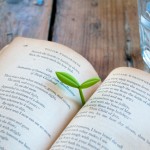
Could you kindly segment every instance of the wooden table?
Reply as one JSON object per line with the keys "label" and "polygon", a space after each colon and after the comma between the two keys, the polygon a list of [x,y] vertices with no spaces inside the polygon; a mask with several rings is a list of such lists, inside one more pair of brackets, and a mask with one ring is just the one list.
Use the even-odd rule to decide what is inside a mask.
{"label": "wooden table", "polygon": [[73,49],[82,55],[90,61],[100,75],[103,80],[111,70],[117,67],[122,66],[132,66],[144,70],[148,70],[144,65],[140,54],[139,37],[138,25],[137,8],[137,0],[52,0],[45,0],[44,5],[40,6],[35,5],[32,0],[23,0],[18,4],[7,4],[5,0],[0,0],[0,48],[7,44],[15,37],[19,35],[26,37],[30,37],[34,38],[50,40],[63,44]]}

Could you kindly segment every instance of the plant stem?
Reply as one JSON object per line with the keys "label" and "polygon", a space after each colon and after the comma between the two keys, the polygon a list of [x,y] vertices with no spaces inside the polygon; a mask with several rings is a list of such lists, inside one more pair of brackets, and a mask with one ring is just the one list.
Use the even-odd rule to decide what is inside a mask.
{"label": "plant stem", "polygon": [[81,88],[79,86],[78,90],[79,89],[80,96],[82,103],[83,106],[85,103],[85,99]]}

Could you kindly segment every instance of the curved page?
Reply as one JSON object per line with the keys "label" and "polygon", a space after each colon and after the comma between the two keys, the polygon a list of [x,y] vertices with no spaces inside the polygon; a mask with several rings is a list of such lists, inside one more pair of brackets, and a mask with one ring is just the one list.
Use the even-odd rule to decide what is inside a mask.
{"label": "curved page", "polygon": [[[91,65],[83,57],[72,50],[62,45],[51,42],[46,41],[29,39],[20,37],[15,39],[3,52],[0,57],[0,119],[0,149],[9,149],[14,150],[18,149],[37,150],[48,149],[69,122],[74,115],[81,107],[81,103],[79,95],[78,90],[69,87],[61,83],[57,78],[55,74],[56,71],[64,71],[74,75],[81,83],[87,79],[92,77],[97,76],[97,74]],[[87,99],[88,99],[98,86],[96,85],[89,89],[84,91]]]}

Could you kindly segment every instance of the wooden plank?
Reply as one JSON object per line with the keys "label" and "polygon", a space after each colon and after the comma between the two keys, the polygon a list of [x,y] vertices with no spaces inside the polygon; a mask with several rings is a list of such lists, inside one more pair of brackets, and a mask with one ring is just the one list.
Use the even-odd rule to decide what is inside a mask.
{"label": "wooden plank", "polygon": [[146,71],[149,72],[148,66],[145,65],[143,60],[141,56],[140,41],[139,37],[139,33],[138,16],[137,7],[138,5],[136,0],[129,0],[125,1],[125,22],[126,38],[126,51],[127,55],[129,55],[133,61],[133,66],[136,68],[138,68]]}
{"label": "wooden plank", "polygon": [[[126,0],[128,1],[120,0],[71,0],[67,1],[63,0],[57,0],[57,10],[54,29],[53,36],[53,41],[61,43],[70,47],[78,52],[88,59],[92,63],[94,67],[102,78],[103,80],[111,70],[117,67],[130,65],[138,68],[143,69],[143,65],[140,54],[139,45],[139,37],[137,19],[137,5],[136,0]],[[129,46],[129,38],[130,40],[130,50],[128,50]]]}
{"label": "wooden plank", "polygon": [[49,29],[50,21],[52,6],[52,0],[48,1],[50,0],[45,1],[44,5],[40,6],[33,4],[33,1],[27,0],[22,0],[20,3],[16,4],[9,4],[5,1],[0,1],[0,48],[1,48],[9,43],[13,38],[17,36],[21,36],[33,38],[42,39],[48,39]]}

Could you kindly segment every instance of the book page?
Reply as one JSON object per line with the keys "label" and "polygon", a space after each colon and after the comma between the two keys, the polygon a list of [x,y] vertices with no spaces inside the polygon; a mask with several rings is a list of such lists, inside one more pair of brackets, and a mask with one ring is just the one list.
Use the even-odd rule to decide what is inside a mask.
{"label": "book page", "polygon": [[52,150],[60,149],[63,150],[69,150],[73,149],[80,150],[78,149],[95,150],[146,150],[150,149],[150,129],[149,131],[150,123],[150,74],[134,69],[122,67],[123,68],[116,69],[112,72],[110,74],[90,99],[74,118],[61,135],[59,139],[55,143],[51,149]]}
{"label": "book page", "polygon": [[[0,56],[0,116],[0,149],[23,150],[41,150],[48,149],[69,122],[74,115],[81,107],[81,103],[79,95],[78,90],[67,86],[61,83],[58,79],[55,74],[56,71],[60,71],[67,72],[71,74],[76,77],[79,81],[81,83],[87,79],[97,76],[97,74],[93,68],[83,57],[72,50],[62,45],[46,41],[37,40],[22,38],[16,38],[9,46],[5,48],[5,49]],[[85,91],[86,99],[88,99],[98,86],[96,85]]]}

